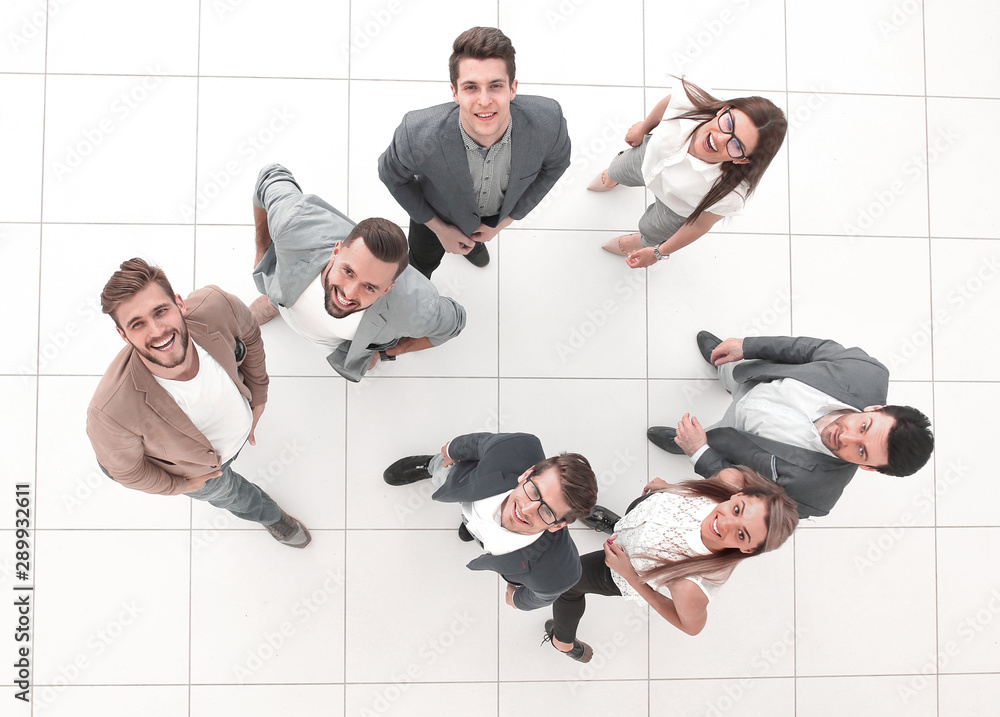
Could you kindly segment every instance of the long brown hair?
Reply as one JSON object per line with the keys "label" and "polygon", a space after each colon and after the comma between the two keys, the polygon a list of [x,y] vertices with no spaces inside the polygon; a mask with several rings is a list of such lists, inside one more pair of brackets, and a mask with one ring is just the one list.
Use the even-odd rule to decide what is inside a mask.
{"label": "long brown hair", "polygon": [[701,121],[693,132],[708,122],[713,121],[720,110],[727,107],[741,110],[751,119],[759,133],[758,143],[749,163],[743,164],[727,161],[721,163],[721,175],[710,190],[687,219],[685,224],[690,224],[697,220],[701,214],[744,183],[748,186],[744,200],[753,193],[784,140],[787,129],[787,121],[783,112],[769,100],[758,96],[731,99],[723,101],[714,97],[698,86],[678,77],[688,98],[695,108],[673,119],[692,119]]}
{"label": "long brown hair", "polygon": [[[694,480],[672,485],[662,491],[681,495],[706,497],[720,503],[725,502],[738,493],[759,498],[763,501],[766,512],[767,534],[762,546],[753,553],[744,553],[736,548],[728,548],[716,553],[685,558],[674,561],[661,561],[660,565],[642,573],[639,577],[644,581],[656,580],[669,582],[690,577],[700,577],[710,582],[720,582],[726,579],[740,561],[780,547],[795,529],[799,521],[797,506],[781,486],[763,477],[751,469],[744,466],[736,466],[744,476],[745,487],[740,489],[727,482],[718,474],[706,480]],[[639,555],[650,560],[660,560],[654,557]]]}

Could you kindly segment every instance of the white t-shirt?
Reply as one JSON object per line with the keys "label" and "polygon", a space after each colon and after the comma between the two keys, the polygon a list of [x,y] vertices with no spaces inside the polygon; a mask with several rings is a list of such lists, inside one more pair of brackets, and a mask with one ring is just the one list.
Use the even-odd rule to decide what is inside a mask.
{"label": "white t-shirt", "polygon": [[278,307],[279,312],[287,324],[297,333],[309,341],[328,350],[334,350],[344,341],[353,340],[364,314],[364,310],[355,312],[341,319],[333,317],[325,310],[325,293],[322,283],[322,273],[310,283],[291,307]]}
{"label": "white t-shirt", "polygon": [[[673,119],[679,115],[694,108],[682,86],[679,82],[671,93],[671,98],[660,124],[652,130],[643,158],[642,173],[646,187],[671,210],[683,217],[690,216],[708,193],[721,173],[720,164],[706,163],[688,153],[692,133],[701,122],[691,119]],[[706,210],[716,215],[729,216],[738,214],[742,211],[747,187],[745,183]]]}
{"label": "white t-shirt", "polygon": [[[664,560],[676,560],[712,553],[704,544],[701,535],[701,522],[717,505],[716,501],[699,496],[680,495],[664,491],[655,493],[641,502],[631,511],[621,518],[615,526],[616,542],[623,547],[633,566],[641,576],[645,570],[657,567]],[[686,578],[699,586],[710,601],[727,576],[707,576]],[[618,573],[611,571],[613,580],[625,598],[642,604],[646,602]],[[646,584],[667,597],[671,597],[665,581],[652,580]],[[640,556],[651,556],[653,560]]]}
{"label": "white t-shirt", "polygon": [[223,463],[234,458],[248,438],[252,425],[252,412],[248,400],[242,395],[225,369],[206,351],[191,340],[190,350],[197,350],[199,361],[198,375],[187,381],[180,381],[153,376],[190,419],[197,429],[208,439]]}

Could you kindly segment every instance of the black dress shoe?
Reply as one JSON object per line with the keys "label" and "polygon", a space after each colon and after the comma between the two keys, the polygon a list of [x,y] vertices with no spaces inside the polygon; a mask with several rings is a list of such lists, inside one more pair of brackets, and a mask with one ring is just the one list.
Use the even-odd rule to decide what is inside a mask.
{"label": "black dress shoe", "polygon": [[466,259],[475,266],[481,268],[486,266],[489,264],[490,258],[485,242],[476,242],[475,247],[468,253],[464,255]]}
{"label": "black dress shoe", "polygon": [[647,434],[648,440],[656,446],[669,453],[676,455],[683,455],[684,451],[676,444],[674,440],[677,434],[676,429],[671,427],[654,426],[648,429]]}
{"label": "black dress shoe", "polygon": [[614,533],[615,524],[620,520],[620,516],[600,505],[596,505],[592,510],[589,516],[580,520],[587,526],[599,532],[610,534]]}
{"label": "black dress shoe", "polygon": [[403,458],[394,463],[384,471],[383,478],[387,484],[395,486],[407,485],[418,481],[431,478],[431,474],[428,470],[429,463],[432,457],[431,455],[423,455]]}
{"label": "black dress shoe", "polygon": [[553,646],[558,651],[577,661],[585,663],[590,662],[593,656],[593,649],[588,644],[574,638],[573,648],[568,653],[558,649],[552,641],[554,630],[554,620],[546,620],[544,627],[545,633],[541,645],[549,641]]}
{"label": "black dress shoe", "polygon": [[711,359],[711,355],[714,349],[722,343],[721,339],[707,331],[700,331],[697,335],[697,345],[700,352],[703,357],[708,363],[713,365]]}
{"label": "black dress shoe", "polygon": [[464,522],[458,527],[458,535],[460,539],[464,542],[472,542],[475,538],[467,528]]}

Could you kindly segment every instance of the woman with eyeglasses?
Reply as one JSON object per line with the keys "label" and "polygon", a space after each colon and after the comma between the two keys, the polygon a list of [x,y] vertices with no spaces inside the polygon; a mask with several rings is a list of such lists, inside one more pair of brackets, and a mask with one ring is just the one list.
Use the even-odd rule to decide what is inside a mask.
{"label": "woman with eyeglasses", "polygon": [[768,480],[746,467],[726,468],[709,479],[670,484],[658,478],[650,482],[621,519],[613,520],[608,510],[597,505],[592,515],[603,513],[608,527],[591,525],[616,534],[604,544],[604,549],[582,556],[582,576],[575,586],[553,602],[553,618],[545,623],[545,641],[575,660],[589,663],[594,650],[575,636],[586,606],[585,594],[619,595],[638,603],[647,603],[661,616],[683,632],[694,636],[706,626],[708,602],[741,560],[779,548],[792,533],[798,522],[797,506],[780,485]]}
{"label": "woman with eyeglasses", "polygon": [[656,198],[638,222],[639,232],[616,237],[602,247],[609,252],[626,257],[628,265],[634,268],[650,266],[701,237],[720,219],[740,213],[746,200],[753,192],[784,140],[788,124],[783,112],[767,99],[755,96],[721,101],[699,87],[681,79],[673,92],[658,103],[646,118],[628,129],[625,140],[633,149],[622,151],[588,187],[591,191],[606,192],[621,184],[628,186],[646,186]]}

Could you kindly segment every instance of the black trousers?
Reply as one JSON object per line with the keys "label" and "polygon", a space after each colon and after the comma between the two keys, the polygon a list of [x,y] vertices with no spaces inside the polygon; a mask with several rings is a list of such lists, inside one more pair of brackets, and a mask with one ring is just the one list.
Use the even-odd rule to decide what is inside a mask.
{"label": "black trousers", "polygon": [[581,556],[582,572],[581,577],[575,586],[559,597],[553,605],[554,637],[561,642],[572,643],[576,637],[577,628],[586,609],[585,594],[593,594],[611,596],[620,596],[621,592],[613,581],[611,570],[605,565],[605,550],[600,550]]}
{"label": "black trousers", "polygon": [[[430,280],[433,271],[438,268],[446,252],[436,234],[426,224],[418,224],[411,219],[409,225],[408,239],[409,247],[409,264]],[[499,214],[480,218],[481,223],[494,227],[499,223]]]}
{"label": "black trousers", "polygon": [[409,248],[409,263],[429,280],[434,270],[439,266],[444,255],[445,251],[435,233],[424,224],[419,224],[410,219],[408,238]]}

